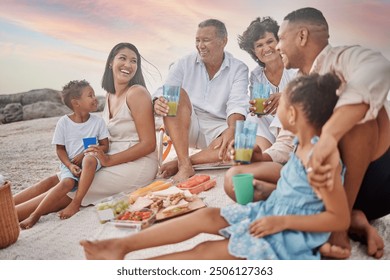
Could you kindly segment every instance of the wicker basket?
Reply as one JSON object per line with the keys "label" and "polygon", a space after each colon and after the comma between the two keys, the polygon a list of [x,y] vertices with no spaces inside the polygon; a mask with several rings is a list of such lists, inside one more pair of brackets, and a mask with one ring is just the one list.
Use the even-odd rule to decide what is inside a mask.
{"label": "wicker basket", "polygon": [[0,186],[0,210],[1,208],[0,215],[0,249],[4,248],[16,242],[19,236],[20,230],[17,215],[13,198],[11,192],[10,183],[5,181],[5,185]]}

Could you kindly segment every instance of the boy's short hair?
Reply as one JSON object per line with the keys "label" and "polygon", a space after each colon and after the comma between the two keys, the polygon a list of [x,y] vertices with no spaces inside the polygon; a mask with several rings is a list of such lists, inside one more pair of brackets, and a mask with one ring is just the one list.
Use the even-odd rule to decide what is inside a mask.
{"label": "boy's short hair", "polygon": [[85,80],[74,80],[72,81],[71,81],[63,87],[63,89],[61,93],[61,98],[63,103],[73,111],[73,107],[71,101],[73,99],[78,99],[81,97],[82,89],[91,85]]}

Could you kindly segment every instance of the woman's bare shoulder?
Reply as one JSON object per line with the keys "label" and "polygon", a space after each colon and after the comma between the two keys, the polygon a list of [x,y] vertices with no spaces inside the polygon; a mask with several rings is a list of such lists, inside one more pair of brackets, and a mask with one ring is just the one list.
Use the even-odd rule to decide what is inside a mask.
{"label": "woman's bare shoulder", "polygon": [[130,108],[133,104],[138,105],[136,104],[141,104],[145,102],[151,103],[151,96],[149,92],[144,86],[140,85],[132,85],[127,92],[127,96],[126,97],[127,103],[129,106]]}
{"label": "woman's bare shoulder", "polygon": [[139,85],[134,85],[130,87],[127,92],[127,97],[130,98],[134,97],[136,94],[137,98],[139,98],[141,94],[149,97],[150,99],[150,94],[148,90],[143,86]]}

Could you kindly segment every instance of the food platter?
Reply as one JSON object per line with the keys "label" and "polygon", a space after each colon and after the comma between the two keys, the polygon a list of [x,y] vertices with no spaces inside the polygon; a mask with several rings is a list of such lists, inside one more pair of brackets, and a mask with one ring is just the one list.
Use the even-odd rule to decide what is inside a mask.
{"label": "food platter", "polygon": [[104,223],[108,222],[114,225],[124,227],[132,227],[140,230],[150,226],[155,222],[161,221],[179,216],[207,206],[205,202],[197,196],[198,193],[208,190],[216,185],[216,179],[204,174],[198,174],[185,181],[174,185],[168,180],[159,180],[152,183],[131,193],[122,193],[105,199],[98,202],[95,207],[97,211],[100,222]]}
{"label": "food platter", "polygon": [[189,208],[180,210],[167,213],[162,212],[164,211],[159,211],[156,216],[156,221],[160,221],[171,218],[176,217],[181,215],[186,214],[195,210],[206,207],[207,206],[203,200],[198,197],[188,204],[188,207]]}

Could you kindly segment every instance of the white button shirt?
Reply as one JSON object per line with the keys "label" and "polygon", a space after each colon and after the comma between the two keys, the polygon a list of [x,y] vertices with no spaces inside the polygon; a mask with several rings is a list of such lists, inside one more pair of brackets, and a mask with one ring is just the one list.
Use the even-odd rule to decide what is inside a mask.
{"label": "white button shirt", "polygon": [[[194,109],[208,112],[215,117],[223,119],[227,119],[231,114],[236,113],[246,116],[249,109],[248,80],[248,67],[241,61],[235,58],[229,53],[225,51],[223,62],[220,69],[210,81],[207,71],[203,62],[196,52],[182,58],[172,65],[165,83],[171,85],[180,85],[187,92]],[[162,96],[162,86],[152,95],[155,97]]]}

